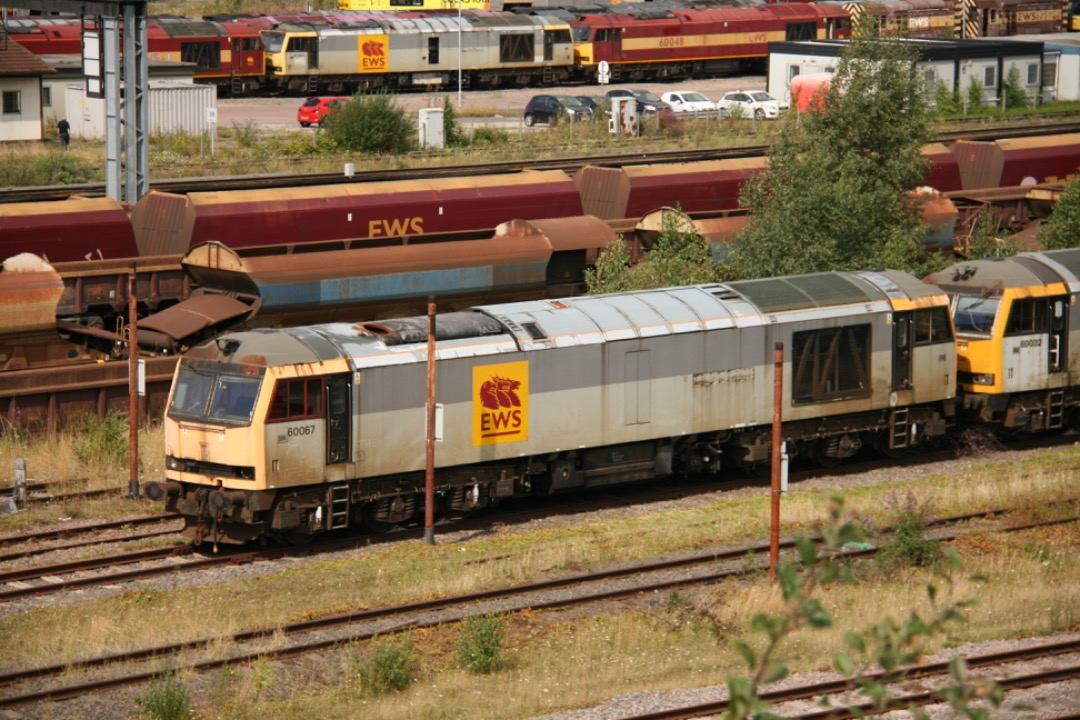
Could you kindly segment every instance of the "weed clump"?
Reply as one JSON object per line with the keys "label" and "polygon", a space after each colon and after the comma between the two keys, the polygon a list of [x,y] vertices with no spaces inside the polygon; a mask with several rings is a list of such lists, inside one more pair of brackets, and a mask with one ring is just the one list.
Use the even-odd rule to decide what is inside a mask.
{"label": "weed clump", "polygon": [[356,661],[352,671],[360,686],[361,693],[370,696],[378,696],[405,690],[414,679],[416,672],[415,652],[410,637],[406,636],[397,641],[388,639],[378,642],[369,655]]}
{"label": "weed clump", "polygon": [[942,556],[939,542],[925,537],[925,530],[933,515],[931,498],[921,502],[910,491],[901,497],[895,493],[889,496],[888,505],[895,519],[894,542],[883,548],[878,557],[882,567],[888,569],[902,567],[929,567],[935,565]]}
{"label": "weed clump", "polygon": [[150,720],[180,720],[190,717],[192,709],[192,703],[189,689],[173,672],[161,679],[151,684],[146,692],[136,699],[141,709],[141,716]]}
{"label": "weed clump", "polygon": [[89,415],[84,418],[73,444],[73,452],[77,460],[84,465],[98,463],[125,464],[128,452],[128,439],[129,429],[127,420],[114,412],[110,412],[102,419]]}
{"label": "weed clump", "polygon": [[500,661],[500,652],[505,626],[505,618],[494,615],[482,615],[468,618],[462,625],[460,638],[457,647],[457,656],[459,664],[468,671],[478,674],[489,674],[498,668]]}

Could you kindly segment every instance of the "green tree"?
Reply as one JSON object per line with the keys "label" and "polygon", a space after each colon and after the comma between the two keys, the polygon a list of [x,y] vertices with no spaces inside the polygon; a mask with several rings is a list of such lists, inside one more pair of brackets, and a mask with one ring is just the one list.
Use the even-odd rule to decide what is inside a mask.
{"label": "green tree", "polygon": [[1011,65],[1006,75],[1003,90],[1005,98],[1005,109],[1021,108],[1029,106],[1029,101],[1026,93],[1020,81],[1020,69],[1015,65]]}
{"label": "green tree", "polygon": [[967,114],[980,114],[983,110],[983,94],[984,88],[983,84],[973,77],[971,77],[967,88],[966,94]]}
{"label": "green tree", "polygon": [[1080,246],[1080,183],[1074,178],[1065,185],[1049,218],[1039,231],[1037,238],[1042,249],[1060,249],[1076,247]]}
{"label": "green tree", "polygon": [[617,238],[602,251],[594,267],[586,271],[584,275],[589,294],[596,294],[715,282],[720,279],[720,269],[714,262],[711,247],[695,229],[689,219],[677,208],[663,212],[660,233],[650,249],[638,263],[634,264],[630,250],[623,238]]}
{"label": "green tree", "polygon": [[1019,250],[1015,240],[1000,224],[993,209],[990,205],[983,205],[971,220],[971,227],[967,240],[967,247],[964,255],[969,259],[979,259],[989,257],[1004,257],[1015,255]]}
{"label": "green tree", "polygon": [[935,104],[937,111],[939,117],[953,117],[962,115],[963,108],[962,108],[960,95],[958,91],[949,88],[945,81],[939,79],[935,94]]}
{"label": "green tree", "polygon": [[770,150],[768,170],[746,183],[739,202],[751,211],[748,222],[730,256],[734,276],[748,278],[838,270],[850,270],[884,265],[917,271],[924,256],[920,243],[925,231],[921,218],[921,198],[911,192],[924,178],[930,163],[922,154],[932,113],[928,91],[916,67],[919,48],[899,40],[858,35],[845,49],[821,109],[813,108],[796,123],[787,124]]}
{"label": "green tree", "polygon": [[451,147],[462,146],[466,144],[466,140],[462,132],[461,126],[458,120],[456,111],[453,104],[448,96],[444,96],[443,107],[443,127],[445,143],[447,147]]}
{"label": "green tree", "polygon": [[365,153],[402,153],[415,149],[415,129],[405,110],[394,104],[392,97],[386,94],[368,95],[356,95],[346,104],[324,119],[322,124],[328,137],[338,148]]}

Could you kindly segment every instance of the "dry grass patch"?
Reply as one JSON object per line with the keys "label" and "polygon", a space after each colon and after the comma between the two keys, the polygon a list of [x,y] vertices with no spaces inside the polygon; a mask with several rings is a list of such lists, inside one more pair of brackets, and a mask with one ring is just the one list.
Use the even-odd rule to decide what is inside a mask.
{"label": "dry grass patch", "polygon": [[[239,720],[272,717],[288,720],[317,716],[329,719],[355,717],[358,713],[383,719],[484,717],[488,720],[509,720],[600,703],[616,695],[652,690],[720,685],[728,674],[746,672],[730,643],[743,638],[760,649],[763,642],[748,631],[750,619],[758,613],[777,615],[784,609],[778,592],[763,575],[750,580],[733,580],[700,592],[656,595],[620,614],[567,618],[566,613],[518,613],[510,616],[500,669],[493,676],[468,674],[453,662],[452,651],[458,629],[445,627],[410,633],[417,660],[414,681],[402,691],[373,696],[360,692],[353,677],[357,660],[370,652],[370,644],[356,644],[324,658],[316,683],[287,683],[271,696],[246,694],[246,702],[197,691],[197,703],[209,716]],[[1001,546],[1000,552],[968,558],[964,574],[951,583],[929,569],[882,573],[871,559],[855,565],[858,586],[831,586],[819,596],[834,618],[834,626],[824,631],[800,630],[783,643],[780,650],[795,670],[816,670],[829,666],[832,654],[842,647],[843,632],[862,631],[888,617],[901,621],[914,612],[930,618],[937,610],[928,602],[924,587],[933,583],[942,590],[941,603],[974,597],[978,601],[967,613],[969,620],[933,642],[929,650],[963,643],[1076,630],[1080,566],[1067,560],[1075,555],[1080,535],[1072,526],[1054,538],[1038,532],[1020,534],[1013,547]],[[273,673],[287,679],[291,672],[283,666]],[[1033,588],[1032,577],[1042,577],[1043,587]]]}
{"label": "dry grass patch", "polygon": [[[717,494],[714,501],[652,513],[646,509],[612,510],[584,522],[556,529],[502,528],[458,544],[445,537],[435,547],[411,542],[365,549],[359,556],[338,557],[224,585],[172,591],[140,590],[76,606],[41,609],[0,622],[0,634],[8,640],[0,648],[0,666],[33,667],[66,660],[180,641],[213,637],[356,610],[482,590],[672,552],[717,546],[761,543],[767,535],[768,509],[766,490],[750,499]],[[975,467],[969,476],[924,478],[896,485],[867,486],[846,492],[848,512],[864,524],[875,527],[890,525],[897,492],[913,494],[942,515],[983,507],[1015,506],[1019,498],[1024,507],[1062,507],[1064,498],[1078,497],[1076,474],[1055,469],[1075,459],[1075,453],[1050,453],[1040,472],[1032,472],[1027,463],[1005,462]],[[782,502],[785,534],[812,531],[825,512],[822,494],[796,487]],[[1042,563],[1063,557],[1052,544],[1045,551],[1028,539],[1025,552]],[[983,554],[997,555],[1012,542],[996,539]],[[191,610],[195,608],[213,608],[212,613]],[[731,618],[730,628],[741,626]]]}

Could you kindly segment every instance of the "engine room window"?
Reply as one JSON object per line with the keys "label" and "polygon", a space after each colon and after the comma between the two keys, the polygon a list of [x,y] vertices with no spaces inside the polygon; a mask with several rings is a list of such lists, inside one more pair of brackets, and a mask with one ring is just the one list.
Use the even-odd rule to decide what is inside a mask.
{"label": "engine room window", "polygon": [[267,419],[268,422],[279,422],[318,417],[322,415],[323,380],[319,378],[279,380],[277,384]]}
{"label": "engine room window", "polygon": [[1044,298],[1029,298],[1014,301],[1011,307],[1005,333],[1007,336],[1048,332],[1049,324],[1049,316],[1047,302]]}
{"label": "engine room window", "polygon": [[198,70],[213,70],[219,68],[221,64],[220,54],[221,48],[216,43],[202,42],[194,43],[181,43],[181,61],[195,64]]}
{"label": "engine room window", "polygon": [[535,56],[534,39],[533,34],[504,34],[499,37],[499,54],[500,62],[506,63],[521,62],[532,62]]}
{"label": "engine room window", "polygon": [[795,404],[803,404],[864,397],[868,397],[871,392],[869,373],[871,328],[869,324],[818,330],[795,333],[793,337],[792,370],[792,399]]}

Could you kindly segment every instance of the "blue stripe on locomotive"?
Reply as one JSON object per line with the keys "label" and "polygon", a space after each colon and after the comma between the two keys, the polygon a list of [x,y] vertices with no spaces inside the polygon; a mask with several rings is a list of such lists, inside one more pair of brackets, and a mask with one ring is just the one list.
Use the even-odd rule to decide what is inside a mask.
{"label": "blue stripe on locomotive", "polygon": [[425,295],[447,295],[498,290],[503,291],[519,287],[541,286],[545,283],[547,266],[545,262],[522,265],[470,267],[397,273],[378,276],[328,279],[309,282],[294,282],[259,286],[263,311],[294,306],[330,305],[362,299],[366,301],[410,299]]}

